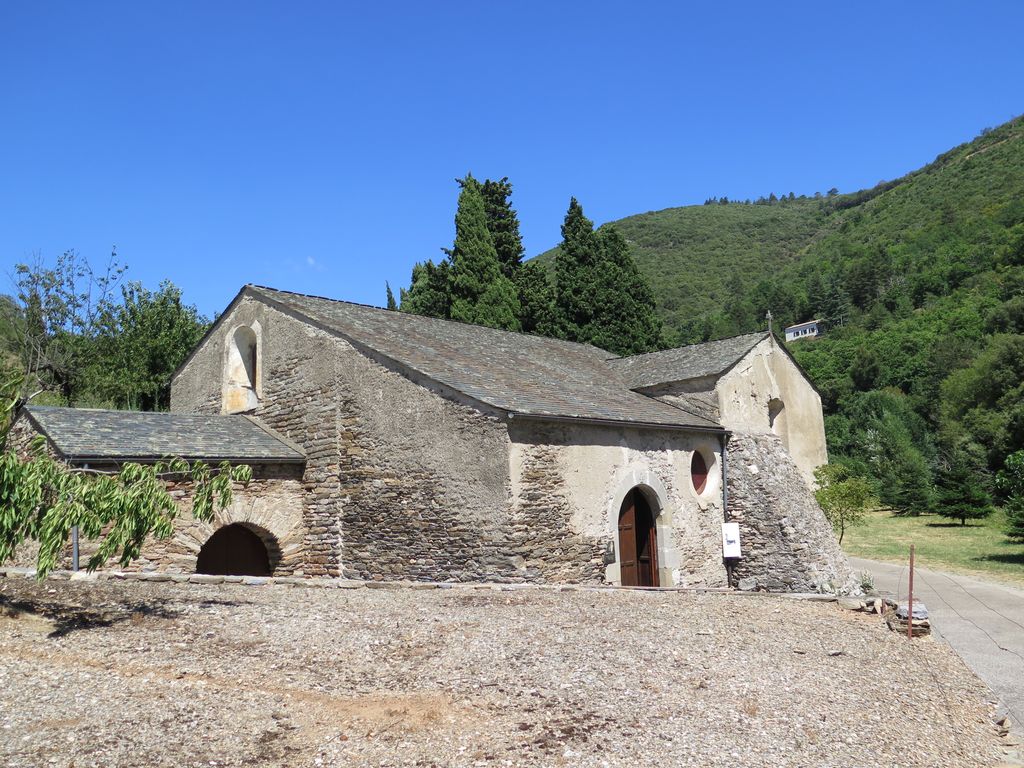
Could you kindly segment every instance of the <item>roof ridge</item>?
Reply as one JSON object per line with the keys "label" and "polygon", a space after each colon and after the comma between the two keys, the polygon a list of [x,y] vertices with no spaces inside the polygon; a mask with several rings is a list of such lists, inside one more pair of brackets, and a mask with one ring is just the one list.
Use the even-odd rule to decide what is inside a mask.
{"label": "roof ridge", "polygon": [[766,337],[770,335],[769,330],[745,333],[708,341],[684,345],[661,350],[657,350],[628,356],[619,356],[607,358],[608,361],[632,360],[648,356],[661,354],[708,345],[740,338],[747,336],[757,336]]}
{"label": "roof ridge", "polygon": [[491,332],[516,336],[535,338],[597,351],[602,354],[608,354],[609,351],[592,344],[527,332],[502,329],[475,323],[470,323],[444,318],[439,318],[427,315],[420,315],[399,310],[390,310],[384,307],[314,294],[310,294],[251,283],[245,287],[306,298],[359,307],[384,312],[396,312],[402,316],[422,320],[480,329]]}

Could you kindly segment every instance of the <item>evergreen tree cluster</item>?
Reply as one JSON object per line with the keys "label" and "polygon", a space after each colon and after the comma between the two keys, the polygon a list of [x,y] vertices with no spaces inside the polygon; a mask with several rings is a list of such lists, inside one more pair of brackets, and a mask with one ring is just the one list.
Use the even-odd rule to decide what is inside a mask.
{"label": "evergreen tree cluster", "polygon": [[719,197],[709,197],[702,204],[706,206],[715,205],[772,205],[796,202],[805,202],[809,200],[822,200],[826,197],[830,199],[839,195],[838,189],[832,187],[826,195],[816,191],[811,197],[804,194],[798,196],[793,192],[776,196],[774,192],[770,193],[768,197],[762,196],[753,201],[749,198],[741,200],[730,200],[727,196]]}
{"label": "evergreen tree cluster", "polygon": [[592,344],[618,354],[633,354],[663,347],[661,321],[657,315],[654,294],[632,258],[627,242],[613,226],[596,230],[578,202],[572,198],[562,228],[563,244],[554,266],[554,282],[542,263],[525,261],[517,214],[511,205],[512,186],[508,179],[478,181],[471,174],[458,180],[460,191],[453,246],[438,264],[428,261],[413,266],[410,288],[401,291],[400,311],[515,331],[520,331]]}

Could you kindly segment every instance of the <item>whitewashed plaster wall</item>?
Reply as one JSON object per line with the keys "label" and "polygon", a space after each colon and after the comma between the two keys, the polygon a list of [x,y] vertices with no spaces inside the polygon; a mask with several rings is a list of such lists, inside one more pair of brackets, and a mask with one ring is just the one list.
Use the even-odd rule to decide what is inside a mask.
{"label": "whitewashed plaster wall", "polygon": [[[811,485],[814,469],[828,461],[821,401],[820,397],[793,361],[778,345],[774,339],[768,337],[753,348],[743,359],[719,379],[716,388],[721,424],[729,430],[756,433],[774,432],[778,434],[804,479]],[[769,423],[769,412],[773,401],[780,401],[785,407],[773,426]]]}
{"label": "whitewashed plaster wall", "polygon": [[[555,462],[571,530],[576,535],[603,543],[606,552],[604,578],[609,583],[619,583],[618,516],[624,497],[633,487],[640,487],[655,516],[658,546],[659,584],[664,585],[725,585],[726,574],[721,555],[722,493],[720,443],[716,434],[567,424],[511,428],[510,488],[514,503],[530,496],[530,483],[524,481],[524,467],[540,449]],[[689,473],[694,450],[701,450],[708,464],[709,480],[702,494],[695,491]]]}

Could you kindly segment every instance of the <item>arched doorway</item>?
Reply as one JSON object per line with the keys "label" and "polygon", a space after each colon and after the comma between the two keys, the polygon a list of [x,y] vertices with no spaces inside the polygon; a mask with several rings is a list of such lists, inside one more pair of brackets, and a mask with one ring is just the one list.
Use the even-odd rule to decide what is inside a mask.
{"label": "arched doorway", "polygon": [[659,586],[657,555],[657,538],[655,520],[649,504],[641,491],[634,487],[626,495],[619,512],[618,525],[620,582],[624,586]]}
{"label": "arched doorway", "polygon": [[196,572],[201,574],[267,576],[271,574],[270,561],[267,548],[260,536],[244,525],[236,523],[219,528],[200,549],[196,566]]}

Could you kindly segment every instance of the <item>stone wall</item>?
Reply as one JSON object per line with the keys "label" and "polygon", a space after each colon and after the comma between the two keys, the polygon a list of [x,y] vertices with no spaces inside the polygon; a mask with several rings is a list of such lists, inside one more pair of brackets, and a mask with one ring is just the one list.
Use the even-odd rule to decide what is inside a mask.
{"label": "stone wall", "polygon": [[733,569],[733,585],[746,578],[755,578],[757,587],[775,591],[832,591],[846,589],[852,578],[849,565],[830,526],[799,471],[777,436],[769,433],[753,434],[739,432],[732,434],[728,449],[728,520],[740,523],[743,557]]}
{"label": "stone wall", "polygon": [[219,412],[225,342],[239,325],[258,323],[261,330],[260,364],[262,392],[254,416],[302,446],[308,459],[303,481],[305,493],[306,556],[302,570],[306,575],[339,575],[365,579],[523,580],[509,530],[508,437],[504,421],[412,382],[385,360],[372,359],[337,336],[316,328],[285,311],[245,297],[214,331],[173,382],[172,410]]}
{"label": "stone wall", "polygon": [[[267,547],[272,576],[302,575],[305,558],[303,548],[307,536],[303,516],[304,493],[301,480],[301,468],[294,465],[254,465],[253,479],[248,485],[234,484],[232,503],[225,508],[216,511],[209,522],[197,520],[191,516],[192,498],[190,483],[171,483],[169,489],[179,508],[179,516],[172,536],[164,540],[150,539],[143,548],[139,559],[123,570],[134,571],[157,571],[171,573],[194,573],[199,551],[215,530],[225,525],[242,524],[258,535]],[[83,564],[86,556],[83,548]]]}
{"label": "stone wall", "polygon": [[[253,479],[248,485],[234,484],[232,504],[215,512],[212,522],[196,521],[191,514],[192,505],[191,482],[170,479],[165,485],[178,506],[178,517],[172,537],[162,540],[151,538],[145,543],[139,558],[126,568],[130,571],[157,571],[173,573],[194,573],[198,551],[217,527],[234,523],[244,524],[259,535],[268,547],[273,575],[279,576],[302,575],[302,545],[306,539],[302,513],[304,494],[301,479],[302,467],[294,465],[252,465]],[[33,442],[40,434],[25,414],[16,419],[9,435],[10,442],[21,457],[26,457]],[[26,542],[16,552],[9,565],[35,567],[37,547],[34,542]],[[80,563],[83,569],[99,543],[82,538],[79,543]],[[69,540],[60,567],[72,568],[72,554]],[[93,464],[95,470],[115,472],[119,466]],[[48,455],[59,460],[59,455],[48,441],[44,445]],[[117,563],[111,560],[106,567],[117,567]]]}
{"label": "stone wall", "polygon": [[[720,546],[720,525],[722,518],[719,448],[716,436],[685,432],[571,424],[546,424],[526,419],[512,424],[512,486],[518,525],[530,546],[522,548],[526,568],[542,574],[545,580],[618,583],[618,514],[624,497],[632,488],[640,488],[655,514],[658,545],[659,580],[662,585],[724,585],[725,575]],[[698,495],[690,481],[690,462],[695,449],[706,455],[711,474],[707,489]]]}

